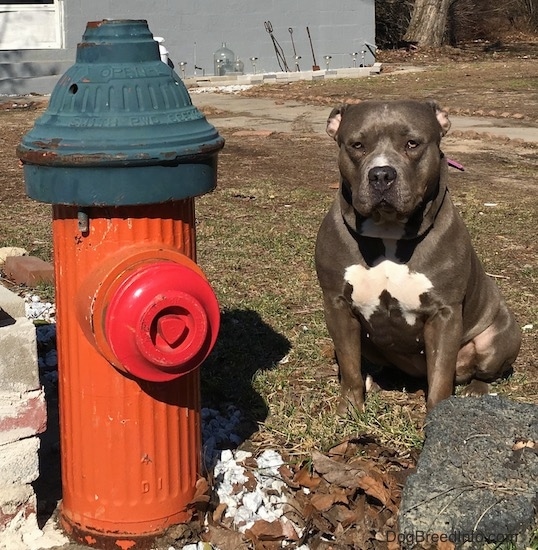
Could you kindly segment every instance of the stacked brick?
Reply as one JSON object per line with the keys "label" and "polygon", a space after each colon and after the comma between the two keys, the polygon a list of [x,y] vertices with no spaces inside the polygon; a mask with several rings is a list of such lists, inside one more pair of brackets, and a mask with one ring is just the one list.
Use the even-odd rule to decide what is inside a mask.
{"label": "stacked brick", "polygon": [[40,441],[38,435],[46,429],[46,403],[39,379],[37,357],[36,332],[33,323],[26,318],[24,300],[0,285],[0,533],[7,530],[12,530],[14,525],[24,529],[25,521],[32,525],[36,524],[37,507],[36,496],[31,484],[39,476],[39,464],[38,453]]}

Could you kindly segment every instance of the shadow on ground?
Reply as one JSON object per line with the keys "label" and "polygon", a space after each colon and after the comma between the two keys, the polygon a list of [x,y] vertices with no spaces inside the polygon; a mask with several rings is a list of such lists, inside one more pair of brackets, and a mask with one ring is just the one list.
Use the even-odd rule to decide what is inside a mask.
{"label": "shadow on ground", "polygon": [[257,424],[264,421],[268,414],[268,407],[265,401],[253,386],[253,380],[257,372],[275,368],[280,360],[287,354],[291,347],[290,341],[265,323],[256,311],[245,309],[233,309],[222,312],[219,338],[212,353],[203,365],[201,374],[202,382],[202,406],[223,410],[230,405],[242,411],[246,421],[241,430],[241,436],[246,439],[257,430]]}
{"label": "shadow on ground", "polygon": [[45,432],[40,434],[39,469],[40,474],[38,478],[33,484],[37,499],[38,509],[38,524],[41,529],[54,513],[62,496],[61,480],[59,434],[58,394],[57,387],[45,383],[47,411],[47,427]]}

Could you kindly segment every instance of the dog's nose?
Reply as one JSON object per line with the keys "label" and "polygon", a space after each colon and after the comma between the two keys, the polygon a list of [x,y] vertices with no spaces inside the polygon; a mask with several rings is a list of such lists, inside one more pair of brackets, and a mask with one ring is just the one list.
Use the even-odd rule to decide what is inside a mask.
{"label": "dog's nose", "polygon": [[385,166],[378,166],[374,167],[369,170],[368,175],[369,183],[378,191],[383,191],[389,188],[396,179],[397,175],[396,170],[392,167],[387,165]]}

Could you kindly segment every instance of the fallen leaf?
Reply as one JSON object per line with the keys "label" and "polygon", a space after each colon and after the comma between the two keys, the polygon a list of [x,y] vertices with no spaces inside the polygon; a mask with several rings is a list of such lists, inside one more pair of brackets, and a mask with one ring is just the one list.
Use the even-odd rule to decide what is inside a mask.
{"label": "fallen leaf", "polygon": [[345,456],[348,451],[350,445],[350,441],[345,441],[335,446],[330,449],[327,454],[330,456]]}
{"label": "fallen leaf", "polygon": [[328,482],[333,483],[344,488],[356,488],[360,487],[358,479],[366,474],[363,470],[354,468],[346,464],[327,457],[318,451],[314,451],[312,455],[315,470]]}
{"label": "fallen leaf", "polygon": [[264,541],[276,541],[285,539],[285,537],[282,524],[277,520],[270,522],[263,520],[257,520],[250,529],[246,530],[245,533],[250,538],[258,539]]}
{"label": "fallen leaf", "polygon": [[298,471],[294,476],[293,481],[300,486],[305,487],[311,490],[315,490],[319,486],[321,479],[318,475],[312,474],[306,466]]}
{"label": "fallen leaf", "polygon": [[195,489],[195,493],[189,505],[195,506],[201,503],[209,503],[210,499],[210,495],[209,494],[211,490],[208,481],[204,478],[199,478],[196,483]]}
{"label": "fallen leaf", "polygon": [[212,515],[213,519],[213,522],[218,523],[220,523],[225,512],[228,506],[226,503],[219,503],[215,509]]}
{"label": "fallen leaf", "polygon": [[360,488],[363,489],[366,494],[376,499],[385,506],[388,506],[392,500],[391,495],[391,491],[389,491],[383,482],[370,476],[367,475],[362,477],[358,478],[357,483]]}
{"label": "fallen leaf", "polygon": [[325,517],[338,527],[344,530],[351,526],[356,524],[361,519],[355,511],[351,510],[346,506],[339,504],[332,507],[325,515]]}
{"label": "fallen leaf", "polygon": [[454,550],[455,548],[455,544],[449,541],[439,541],[437,545],[437,550]]}
{"label": "fallen leaf", "polygon": [[284,516],[280,520],[282,527],[282,531],[286,541],[295,541],[299,540],[299,537],[293,523]]}
{"label": "fallen leaf", "polygon": [[258,467],[258,463],[255,457],[247,457],[240,463],[245,466],[245,468],[257,469]]}
{"label": "fallen leaf", "polygon": [[236,483],[232,485],[232,494],[235,495],[239,494],[240,493],[244,490],[244,486],[243,483]]}
{"label": "fallen leaf", "polygon": [[318,512],[313,509],[314,511],[311,516],[311,522],[315,529],[317,529],[320,533],[325,534],[332,534],[334,527],[330,521],[326,518],[325,518],[323,514]]}
{"label": "fallen leaf", "polygon": [[243,486],[248,492],[252,492],[256,490],[258,484],[254,474],[251,470],[245,470],[244,474],[248,480],[244,482]]}
{"label": "fallen leaf", "polygon": [[220,550],[248,550],[250,547],[244,539],[240,532],[232,530],[219,526],[209,525],[206,533],[203,534],[203,539],[205,542],[209,542]]}
{"label": "fallen leaf", "polygon": [[334,505],[337,500],[336,495],[318,493],[313,495],[310,501],[313,507],[317,510],[322,512],[330,509]]}
{"label": "fallen leaf", "polygon": [[335,496],[335,502],[336,502],[347,505],[349,504],[349,501],[347,493],[344,489],[334,486],[330,486],[332,487],[329,487],[328,493]]}
{"label": "fallen leaf", "polygon": [[278,469],[278,471],[284,481],[291,487],[295,489],[299,488],[298,484],[294,482],[293,477],[294,477],[294,473],[291,469],[289,465],[285,464],[282,464]]}
{"label": "fallen leaf", "polygon": [[514,451],[520,450],[524,448],[534,448],[536,444],[536,442],[532,440],[520,440],[515,442],[511,449]]}
{"label": "fallen leaf", "polygon": [[195,493],[192,499],[187,506],[187,513],[189,514],[185,521],[187,523],[193,519],[197,519],[202,522],[209,506],[211,489],[208,482],[205,478],[199,478],[196,483],[195,488]]}

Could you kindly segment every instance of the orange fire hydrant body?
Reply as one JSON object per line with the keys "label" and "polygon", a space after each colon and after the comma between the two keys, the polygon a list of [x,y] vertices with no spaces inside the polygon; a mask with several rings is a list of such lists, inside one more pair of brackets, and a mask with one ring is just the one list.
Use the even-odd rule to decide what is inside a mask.
{"label": "orange fire hydrant body", "polygon": [[193,106],[176,74],[159,60],[158,47],[144,21],[105,21],[88,24],[84,42],[79,46],[76,65],[57,83],[47,112],[23,140],[18,153],[24,164],[27,189],[31,197],[53,203],[53,239],[57,308],[62,485],[61,521],[74,538],[96,548],[145,548],[168,527],[189,519],[189,507],[200,472],[201,440],[199,366],[211,351],[219,328],[219,305],[201,269],[196,265],[195,196],[213,188],[216,181],[216,154],[224,142]]}
{"label": "orange fire hydrant body", "polygon": [[75,536],[89,543],[101,533],[154,533],[187,519],[186,505],[192,498],[199,470],[200,422],[199,369],[165,383],[135,380],[116,370],[84,334],[82,323],[76,322],[75,312],[81,317],[83,308],[89,313],[84,287],[92,283],[97,287],[103,279],[88,280],[100,262],[118,258],[118,252],[143,243],[157,252],[164,246],[175,249],[191,258],[195,257],[194,216],[192,199],[152,207],[127,207],[89,210],[90,234],[77,240],[78,227],[77,208],[54,205],[53,236],[57,289],[59,375],[63,494],[61,513],[69,528],[76,530]]}

